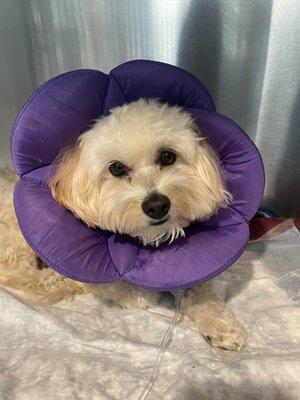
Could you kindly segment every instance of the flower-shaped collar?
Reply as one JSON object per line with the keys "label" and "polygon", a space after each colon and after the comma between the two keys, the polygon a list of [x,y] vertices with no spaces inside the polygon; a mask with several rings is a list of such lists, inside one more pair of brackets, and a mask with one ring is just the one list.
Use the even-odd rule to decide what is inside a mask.
{"label": "flower-shaped collar", "polygon": [[[15,123],[11,139],[11,154],[16,171],[20,178],[15,189],[14,204],[21,231],[30,245],[43,261],[63,275],[84,282],[103,283],[123,279],[133,284],[154,290],[165,291],[186,288],[211,278],[226,269],[241,255],[248,241],[249,233],[247,222],[256,212],[263,193],[264,183],[264,173],[260,154],[245,132],[234,122],[216,112],[210,95],[197,78],[182,69],[159,62],[136,60],[118,66],[107,75],[97,70],[77,70],[60,75],[43,84],[23,107]],[[107,114],[111,108],[133,101],[140,98],[155,98],[169,104],[182,106],[192,114],[211,144],[217,152],[222,162],[227,188],[234,197],[228,209],[221,209],[218,214],[205,223],[196,223],[186,229],[186,237],[177,239],[172,245],[162,244],[159,248],[145,247],[138,240],[98,229],[91,229],[54,201],[48,187],[48,180],[51,173],[51,165],[62,149],[74,143],[78,136],[90,126],[93,120]]]}

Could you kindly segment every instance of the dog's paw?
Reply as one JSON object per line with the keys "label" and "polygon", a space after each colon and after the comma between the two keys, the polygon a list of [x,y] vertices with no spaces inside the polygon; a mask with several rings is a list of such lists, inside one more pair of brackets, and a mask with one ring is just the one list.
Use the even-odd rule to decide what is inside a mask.
{"label": "dog's paw", "polygon": [[236,351],[241,351],[245,347],[247,340],[247,333],[244,327],[238,323],[238,321],[234,324],[227,324],[222,321],[218,321],[214,326],[211,332],[203,336],[212,346],[225,350]]}

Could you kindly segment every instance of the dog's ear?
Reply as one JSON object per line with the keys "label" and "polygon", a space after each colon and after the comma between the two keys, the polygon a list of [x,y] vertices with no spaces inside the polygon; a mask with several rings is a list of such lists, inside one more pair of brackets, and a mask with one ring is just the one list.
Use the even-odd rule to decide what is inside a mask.
{"label": "dog's ear", "polygon": [[56,201],[67,208],[71,208],[70,207],[72,200],[72,193],[74,190],[74,180],[75,172],[77,168],[79,162],[80,154],[80,149],[77,143],[75,146],[66,150],[61,153],[55,162],[57,169],[54,175],[51,177],[49,185],[50,185],[51,192]]}
{"label": "dog's ear", "polygon": [[208,195],[211,199],[215,203],[217,208],[222,207],[227,207],[229,204],[232,198],[231,194],[226,190],[224,177],[222,173],[219,159],[216,153],[205,138],[201,138],[201,133],[199,134],[201,139],[199,141],[197,144],[197,152],[195,164],[196,173],[204,184],[205,189]]}
{"label": "dog's ear", "polygon": [[92,185],[88,175],[88,171],[84,167],[80,160],[81,152],[80,145],[77,143],[76,145],[62,153],[56,161],[57,166],[57,170],[51,178],[49,184],[51,192],[55,200],[61,205],[73,212],[75,216],[81,219],[90,226],[94,226],[95,224],[94,218],[92,217],[89,203],[89,195]]}

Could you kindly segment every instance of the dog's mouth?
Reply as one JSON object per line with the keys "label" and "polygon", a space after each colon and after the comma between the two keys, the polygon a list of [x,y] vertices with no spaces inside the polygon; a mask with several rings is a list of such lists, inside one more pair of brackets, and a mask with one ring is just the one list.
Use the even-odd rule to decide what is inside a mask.
{"label": "dog's mouth", "polygon": [[167,218],[154,222],[150,222],[150,225],[154,226],[158,226],[163,224],[168,221],[169,218]]}

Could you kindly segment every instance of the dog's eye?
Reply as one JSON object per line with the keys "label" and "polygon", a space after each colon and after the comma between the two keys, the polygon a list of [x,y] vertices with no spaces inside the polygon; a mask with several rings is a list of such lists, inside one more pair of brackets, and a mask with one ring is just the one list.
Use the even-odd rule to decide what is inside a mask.
{"label": "dog's eye", "polygon": [[169,150],[164,150],[166,151],[162,151],[160,155],[160,163],[163,165],[170,165],[175,163],[176,159],[176,155],[173,151]]}
{"label": "dog's eye", "polygon": [[109,170],[110,172],[113,176],[120,177],[126,174],[126,168],[121,162],[117,161],[110,163]]}

